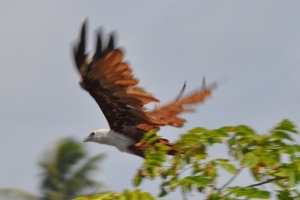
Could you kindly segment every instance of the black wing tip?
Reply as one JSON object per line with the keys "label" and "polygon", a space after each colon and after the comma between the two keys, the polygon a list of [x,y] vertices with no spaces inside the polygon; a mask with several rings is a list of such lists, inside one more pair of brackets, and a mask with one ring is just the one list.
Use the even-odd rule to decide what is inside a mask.
{"label": "black wing tip", "polygon": [[85,19],[82,25],[80,33],[80,37],[78,43],[75,45],[74,50],[74,57],[76,65],[78,69],[79,70],[84,61],[86,56],[85,51],[86,35],[86,31],[88,20],[89,19]]}
{"label": "black wing tip", "polygon": [[86,28],[85,27],[87,26],[88,22],[88,18],[85,18],[82,24],[82,27]]}
{"label": "black wing tip", "polygon": [[114,49],[115,47],[115,41],[116,35],[115,31],[113,31],[109,33],[109,41],[107,47],[107,51],[110,51]]}
{"label": "black wing tip", "polygon": [[103,51],[102,33],[102,32],[101,28],[99,28],[96,33],[96,42],[95,53],[93,57],[93,59],[94,61],[100,58]]}
{"label": "black wing tip", "polygon": [[103,34],[103,28],[101,27],[97,30],[96,35],[96,40],[97,40],[95,53],[93,57],[93,61],[95,61],[102,58],[110,52],[115,49],[115,43],[116,33],[113,31],[108,34],[108,42],[105,44],[104,44],[104,40],[102,36]]}
{"label": "black wing tip", "polygon": [[85,19],[83,23],[82,24],[80,36],[80,41],[84,41],[83,42],[85,45],[86,33],[86,32],[88,24],[88,19]]}
{"label": "black wing tip", "polygon": [[206,83],[205,75],[203,78],[202,83],[201,90],[207,90],[205,89],[213,90],[217,89],[220,85],[222,85],[227,82],[228,77],[225,75],[222,76],[212,83],[211,82],[208,86]]}
{"label": "black wing tip", "polygon": [[102,49],[102,38],[101,40],[102,36],[102,33],[101,28],[98,32],[96,38],[97,36],[97,41],[96,48],[95,52],[100,51],[101,53]]}
{"label": "black wing tip", "polygon": [[186,87],[186,80],[183,85],[183,86],[175,99],[177,101],[182,97]]}
{"label": "black wing tip", "polygon": [[[113,31],[108,34],[108,41],[105,45],[104,42],[105,41],[102,36],[104,31],[102,26],[100,26],[96,32],[96,42],[95,53],[93,57],[92,63],[93,63],[97,60],[102,58],[106,55],[111,51],[115,49],[115,43],[116,33],[117,32]],[[86,49],[86,32],[88,24],[88,20],[87,18],[83,21],[82,25],[79,39],[77,43],[74,47],[73,49],[74,53],[74,57],[77,68],[80,72],[80,68],[84,62],[87,56],[85,51]]]}

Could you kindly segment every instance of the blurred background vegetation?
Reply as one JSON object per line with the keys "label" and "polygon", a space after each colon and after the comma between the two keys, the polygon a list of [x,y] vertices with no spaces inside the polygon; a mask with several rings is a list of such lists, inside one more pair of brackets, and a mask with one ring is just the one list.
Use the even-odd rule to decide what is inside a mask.
{"label": "blurred background vegetation", "polygon": [[70,199],[80,194],[100,193],[105,184],[91,178],[93,173],[98,172],[99,162],[104,159],[104,154],[100,154],[92,157],[89,156],[82,143],[70,138],[59,140],[54,148],[49,151],[47,151],[42,155],[42,159],[38,162],[41,172],[40,190],[39,194],[32,194],[28,192],[13,188],[8,188],[0,189],[0,200],[6,200],[63,200]]}

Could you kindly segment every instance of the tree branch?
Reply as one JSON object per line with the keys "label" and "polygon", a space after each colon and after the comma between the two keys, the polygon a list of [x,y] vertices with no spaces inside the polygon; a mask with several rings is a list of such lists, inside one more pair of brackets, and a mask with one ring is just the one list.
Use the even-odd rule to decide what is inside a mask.
{"label": "tree branch", "polygon": [[234,181],[241,171],[242,171],[243,167],[242,167],[238,169],[237,173],[230,178],[219,190],[221,190],[228,186],[230,183]]}
{"label": "tree branch", "polygon": [[272,182],[278,180],[284,179],[284,177],[278,177],[274,178],[268,179],[266,181],[258,182],[260,183],[252,184],[245,187],[253,187],[258,186]]}
{"label": "tree branch", "polygon": [[184,200],[188,200],[188,198],[186,192],[182,189],[181,188],[182,199]]}

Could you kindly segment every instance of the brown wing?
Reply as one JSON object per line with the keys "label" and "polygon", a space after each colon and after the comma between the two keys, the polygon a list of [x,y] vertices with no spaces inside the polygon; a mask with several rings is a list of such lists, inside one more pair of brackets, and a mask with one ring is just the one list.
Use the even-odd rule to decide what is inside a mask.
{"label": "brown wing", "polygon": [[[185,112],[193,112],[194,110],[190,108],[188,108],[188,106],[193,104],[202,103],[210,96],[211,96],[212,90],[216,88],[217,84],[215,83],[207,87],[205,86],[205,82],[203,82],[203,85],[201,89],[181,98],[178,99],[178,98],[171,102],[160,107],[157,107],[151,111],[147,112],[146,114],[148,118],[152,123],[160,126],[164,126],[168,125],[176,127],[180,127],[183,126],[186,120],[185,119],[178,116],[180,113]],[[139,127],[145,130],[150,130],[154,128],[157,128],[149,124],[140,124],[140,126]]]}
{"label": "brown wing", "polygon": [[111,33],[108,43],[105,48],[102,48],[103,42],[101,39],[101,33],[98,33],[96,51],[90,62],[85,51],[86,21],[82,27],[80,40],[78,44],[74,49],[75,61],[78,69],[82,78],[80,84],[95,100],[103,112],[109,124],[110,128],[115,131],[136,139],[137,141],[141,138],[144,131],[137,128],[139,124],[149,124],[153,125],[146,115],[144,105],[151,102],[158,102],[160,101],[140,87],[137,86],[139,81],[133,77],[132,71],[126,62],[123,61],[123,54],[122,50],[114,47],[114,37]]}

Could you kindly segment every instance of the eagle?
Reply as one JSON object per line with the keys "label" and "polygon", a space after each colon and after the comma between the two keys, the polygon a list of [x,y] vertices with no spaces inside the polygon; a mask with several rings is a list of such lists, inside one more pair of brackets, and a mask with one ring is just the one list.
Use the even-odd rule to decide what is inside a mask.
{"label": "eagle", "polygon": [[[157,105],[151,111],[144,106],[150,103],[157,103],[160,101],[137,84],[140,82],[133,74],[132,70],[129,65],[124,59],[124,50],[115,46],[115,34],[112,32],[106,36],[107,39],[102,38],[102,32],[99,28],[97,32],[97,38],[96,47],[94,55],[90,58],[86,52],[86,35],[87,21],[85,21],[82,26],[79,38],[74,47],[74,57],[75,63],[81,77],[80,86],[92,96],[102,111],[109,124],[109,129],[100,129],[92,132],[84,138],[84,142],[94,142],[113,146],[121,151],[142,157],[144,157],[145,146],[141,144],[141,140],[146,133],[154,129],[158,129],[163,126],[183,127],[186,120],[178,115],[184,112],[189,112],[193,111],[191,105],[204,102],[211,94],[213,89],[216,88],[216,83],[209,86],[202,85],[202,87],[187,95],[183,96],[182,93],[185,87],[183,87],[179,96],[172,101],[163,105]],[[175,145],[162,137],[156,141],[172,147]],[[170,155],[174,154],[174,151],[170,151]]]}

